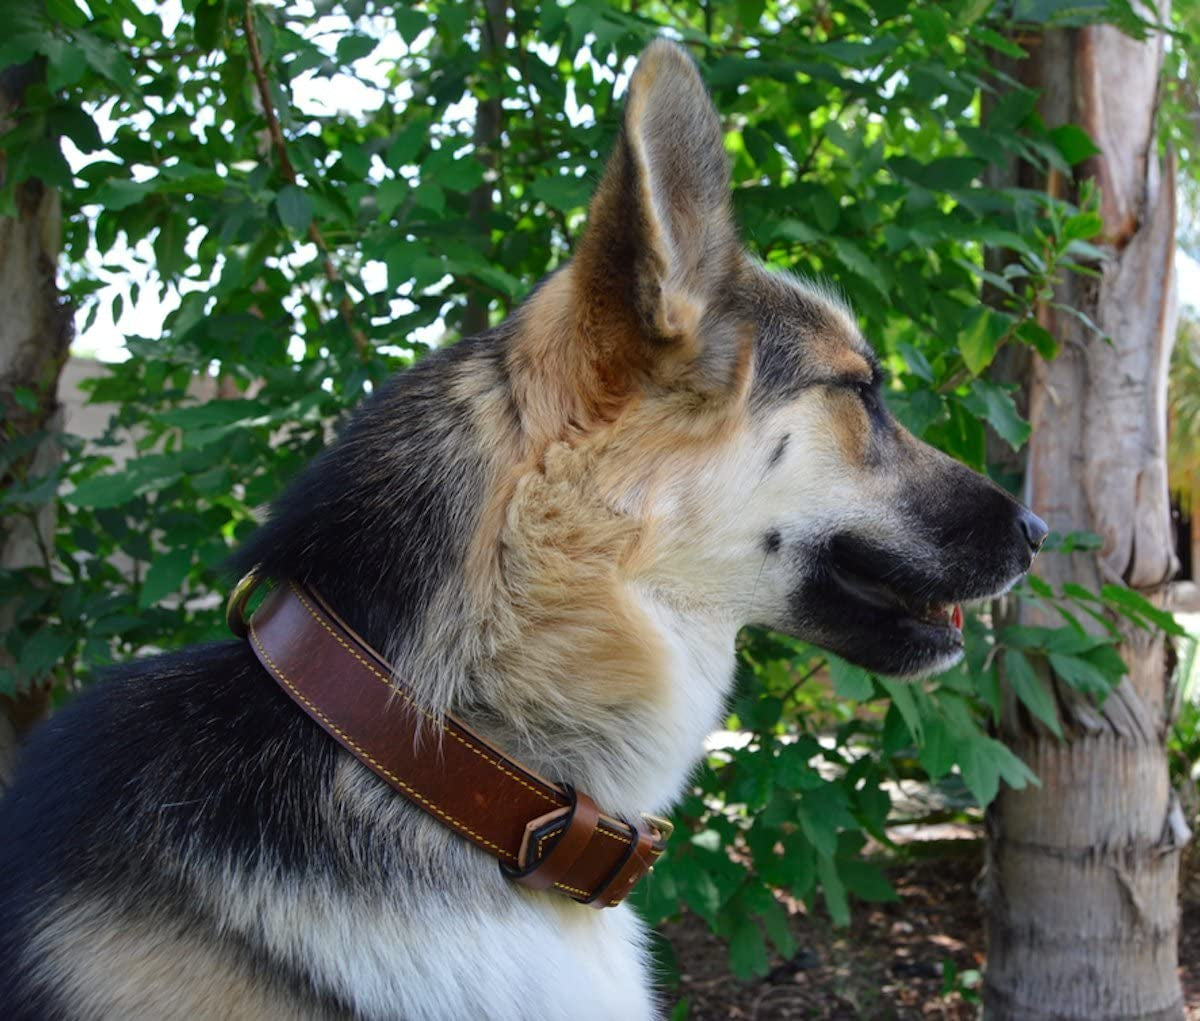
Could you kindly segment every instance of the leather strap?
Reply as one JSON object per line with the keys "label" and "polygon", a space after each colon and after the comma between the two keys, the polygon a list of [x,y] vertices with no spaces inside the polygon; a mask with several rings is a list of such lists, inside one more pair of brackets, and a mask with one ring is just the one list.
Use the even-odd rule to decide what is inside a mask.
{"label": "leather strap", "polygon": [[245,627],[252,649],[267,671],[306,713],[347,750],[409,800],[499,860],[502,872],[514,881],[535,889],[554,889],[582,903],[602,908],[620,903],[662,854],[671,827],[660,819],[631,822],[604,814],[586,794],[549,782],[514,761],[450,715],[438,716],[420,705],[383,658],[345,624],[314,592],[294,582],[273,589]]}

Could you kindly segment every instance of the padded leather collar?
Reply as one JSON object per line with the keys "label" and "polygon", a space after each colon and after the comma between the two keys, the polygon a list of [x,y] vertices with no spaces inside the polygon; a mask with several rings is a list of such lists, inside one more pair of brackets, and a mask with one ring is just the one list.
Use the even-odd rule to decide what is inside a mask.
{"label": "padded leather collar", "polygon": [[295,702],[336,741],[414,804],[497,859],[504,876],[534,889],[553,889],[581,903],[602,907],[618,905],[657,861],[670,834],[670,824],[651,816],[629,821],[602,813],[588,795],[544,779],[510,758],[453,717],[438,715],[419,704],[385,660],[345,624],[313,591],[293,582],[276,587],[245,625],[240,615],[253,583],[242,582],[230,600],[230,625],[247,637],[259,661]]}

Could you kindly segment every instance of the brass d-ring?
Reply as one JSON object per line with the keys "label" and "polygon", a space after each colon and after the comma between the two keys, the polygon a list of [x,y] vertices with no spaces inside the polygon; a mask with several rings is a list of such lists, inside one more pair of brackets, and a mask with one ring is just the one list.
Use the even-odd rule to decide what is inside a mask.
{"label": "brass d-ring", "polygon": [[229,596],[226,607],[226,619],[227,625],[233,634],[239,637],[245,637],[247,633],[247,627],[244,615],[245,608],[249,599],[263,580],[257,566],[245,574],[234,587]]}

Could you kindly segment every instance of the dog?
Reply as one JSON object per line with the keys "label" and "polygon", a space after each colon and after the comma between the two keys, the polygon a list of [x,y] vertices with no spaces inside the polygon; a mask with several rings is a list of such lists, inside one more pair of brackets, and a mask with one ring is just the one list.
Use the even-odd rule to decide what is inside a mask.
{"label": "dog", "polygon": [[[735,232],[721,122],[688,55],[660,40],[643,53],[630,82],[621,130],[575,254],[498,327],[435,352],[379,389],[274,506],[268,521],[235,557],[237,568],[308,585],[388,661],[421,705],[454,715],[529,768],[572,784],[618,817],[670,810],[731,692],[737,631],[750,623],[781,630],[882,674],[914,678],[950,667],[963,653],[958,603],[1003,592],[1028,569],[1047,527],[997,486],[912,437],[887,412],[880,366],[849,311],[830,291],[764,268],[745,252]],[[0,813],[0,995],[8,1021],[168,1019],[634,1019],[659,1017],[642,924],[626,905],[596,912],[554,892],[523,889],[502,876],[491,858],[396,792],[317,727],[265,672],[244,640],[229,640],[124,665],[45,723],[28,744]]]}

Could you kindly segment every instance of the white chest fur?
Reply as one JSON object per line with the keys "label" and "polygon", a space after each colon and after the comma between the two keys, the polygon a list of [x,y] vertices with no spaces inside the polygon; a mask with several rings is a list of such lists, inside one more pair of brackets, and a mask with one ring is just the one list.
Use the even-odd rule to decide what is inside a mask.
{"label": "white chest fur", "polygon": [[634,802],[650,806],[657,812],[666,812],[677,799],[703,750],[705,738],[718,726],[730,689],[735,663],[734,649],[737,627],[726,614],[711,611],[696,612],[676,607],[646,588],[638,592],[639,605],[651,620],[667,651],[667,700],[656,723],[655,748],[648,750],[644,775],[645,790],[635,793]]}
{"label": "white chest fur", "polygon": [[628,906],[599,911],[565,901],[554,895],[514,891],[501,910],[447,899],[367,904],[334,898],[321,903],[310,893],[306,905],[288,919],[259,916],[260,933],[345,1002],[354,1004],[356,1016],[376,1021],[458,1021],[482,1017],[494,1021],[527,1021],[531,1018],[579,1021],[646,1021],[658,1017],[646,964],[644,926]]}

